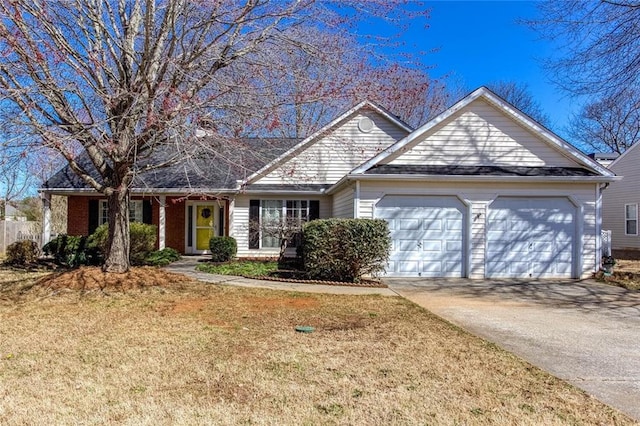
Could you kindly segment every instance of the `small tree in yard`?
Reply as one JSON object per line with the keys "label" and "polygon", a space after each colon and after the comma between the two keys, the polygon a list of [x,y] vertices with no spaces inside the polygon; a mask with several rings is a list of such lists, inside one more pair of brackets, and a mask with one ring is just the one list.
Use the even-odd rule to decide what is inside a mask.
{"label": "small tree in yard", "polygon": [[[245,165],[236,160],[239,137],[276,129],[287,116],[297,121],[304,115],[301,108],[340,97],[341,92],[358,93],[381,61],[370,37],[349,32],[365,19],[382,18],[388,23],[406,22],[409,18],[428,16],[428,11],[414,4],[412,8],[399,8],[397,2],[382,0],[354,0],[347,3],[304,0],[191,1],[183,0],[17,0],[0,2],[0,92],[4,124],[16,136],[11,139],[14,146],[29,154],[37,147],[55,151],[87,185],[107,197],[110,228],[104,271],[125,272],[129,267],[129,195],[136,176],[174,163],[208,155],[213,166],[224,162],[242,172]],[[348,62],[326,47],[330,40],[343,40],[355,47],[367,43],[367,49],[354,48]],[[406,87],[407,92],[430,93],[427,73],[412,73],[424,83]],[[194,123],[211,122],[212,138],[198,137]],[[330,81],[326,69],[342,70],[340,80]],[[294,115],[279,114],[283,107],[294,105]],[[385,75],[403,75],[391,67]],[[296,58],[291,68],[285,57]],[[305,130],[295,124],[296,133]]]}

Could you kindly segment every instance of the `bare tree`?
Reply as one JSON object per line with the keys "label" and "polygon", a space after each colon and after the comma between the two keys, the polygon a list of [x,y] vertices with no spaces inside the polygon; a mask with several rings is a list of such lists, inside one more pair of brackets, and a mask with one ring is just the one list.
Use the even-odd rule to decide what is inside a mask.
{"label": "bare tree", "polygon": [[14,155],[9,149],[2,149],[0,156],[0,217],[4,218],[7,204],[13,202],[26,196],[30,189],[32,189],[35,182],[34,176],[27,171],[26,162],[26,158],[19,155]]}
{"label": "bare tree", "polygon": [[534,98],[533,94],[531,93],[527,84],[508,81],[496,81],[488,84],[487,87],[508,102],[541,124],[547,126],[550,122],[548,115],[545,114],[540,105]]}
{"label": "bare tree", "polygon": [[629,87],[637,87],[640,82],[640,3],[635,0],[576,0],[560,1],[550,0],[539,3],[541,19],[528,22],[532,27],[540,32],[543,37],[556,42],[558,56],[549,59],[546,63],[557,84],[569,93],[577,95],[597,95],[606,98],[617,94]]}
{"label": "bare tree", "polygon": [[[107,197],[109,212],[109,240],[104,271],[123,272],[129,269],[129,191],[136,175],[192,158],[194,153],[213,152],[217,161],[225,161],[225,152],[233,152],[233,143],[264,116],[260,111],[273,111],[279,103],[265,105],[264,92],[279,93],[280,80],[262,78],[282,64],[280,52],[301,52],[335,64],[331,51],[323,47],[324,38],[315,34],[330,34],[350,39],[349,29],[367,17],[374,16],[392,23],[408,18],[405,9],[384,0],[355,0],[345,4],[297,0],[198,1],[178,0],[16,0],[0,2],[0,94],[4,100],[4,120],[11,120],[17,135],[13,143],[26,151],[38,146],[54,150],[63,157],[71,169],[91,187]],[[213,138],[197,138],[194,124],[205,119],[212,122],[216,144],[206,145]],[[90,161],[88,166],[78,160],[78,150]],[[312,76],[323,82],[324,75]]]}
{"label": "bare tree", "polygon": [[570,135],[584,146],[592,149],[597,152],[613,152],[622,153],[632,145],[640,140],[640,97],[638,91],[632,90],[626,90],[616,96],[589,102],[573,117],[570,123]]}

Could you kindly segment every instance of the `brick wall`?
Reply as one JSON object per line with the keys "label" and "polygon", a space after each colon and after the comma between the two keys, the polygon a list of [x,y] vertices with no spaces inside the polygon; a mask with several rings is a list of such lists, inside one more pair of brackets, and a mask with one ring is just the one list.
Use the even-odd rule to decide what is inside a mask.
{"label": "brick wall", "polygon": [[[184,253],[185,247],[185,202],[177,197],[167,197],[165,214],[166,220],[166,228],[165,245]],[[67,230],[69,235],[87,235],[89,226],[88,207],[89,200],[95,200],[104,199],[104,197],[74,196],[68,196],[68,205]],[[152,210],[152,223],[159,227],[159,202],[157,198],[153,197],[132,197],[132,199],[144,199],[151,200]]]}
{"label": "brick wall", "polygon": [[[175,249],[184,254],[185,246],[185,202],[173,197],[167,197],[166,202],[165,216],[166,220],[166,239],[165,241],[166,247],[170,247]],[[153,212],[159,212],[160,211],[156,208]]]}
{"label": "brick wall", "polygon": [[88,205],[90,199],[99,199],[98,197],[76,196],[69,196],[67,200],[67,235],[88,235],[89,224]]}

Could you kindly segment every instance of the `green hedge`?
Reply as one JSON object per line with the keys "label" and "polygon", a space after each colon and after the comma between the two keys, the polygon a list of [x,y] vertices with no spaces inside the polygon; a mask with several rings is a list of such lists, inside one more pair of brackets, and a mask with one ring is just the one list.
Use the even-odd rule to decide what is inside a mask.
{"label": "green hedge", "polygon": [[91,246],[86,236],[76,236],[61,234],[52,240],[43,247],[43,252],[48,255],[52,255],[57,264],[69,267],[76,267],[82,265],[89,265],[99,263],[99,254],[96,248]]}
{"label": "green hedge", "polygon": [[38,245],[34,241],[28,240],[21,241],[17,241],[9,245],[6,250],[7,262],[8,263],[16,265],[23,265],[32,263],[37,260],[39,253]]}
{"label": "green hedge", "polygon": [[225,262],[229,261],[236,256],[237,250],[237,244],[236,240],[232,237],[220,236],[210,238],[209,246],[211,253],[212,257],[212,261],[217,262]]}
{"label": "green hedge", "polygon": [[311,279],[357,282],[365,275],[375,275],[384,271],[389,255],[391,244],[387,222],[379,219],[329,219],[325,220],[315,220],[303,225],[303,262],[305,271]]}
{"label": "green hedge", "polygon": [[172,248],[167,247],[167,248],[149,253],[145,259],[145,264],[153,266],[164,266],[168,265],[173,262],[177,261],[181,259],[181,254],[176,250]]}
{"label": "green hedge", "polygon": [[[157,227],[154,225],[145,224],[137,222],[130,222],[130,261],[132,265],[142,265],[146,263],[145,258],[154,250],[157,239]],[[90,247],[94,247],[100,252],[103,257],[106,253],[108,240],[108,224],[103,224],[97,228],[89,238],[89,243]]]}

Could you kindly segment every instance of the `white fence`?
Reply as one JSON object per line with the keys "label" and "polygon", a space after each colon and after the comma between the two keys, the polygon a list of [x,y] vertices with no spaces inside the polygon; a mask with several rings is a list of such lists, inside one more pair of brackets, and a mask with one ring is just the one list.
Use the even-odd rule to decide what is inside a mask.
{"label": "white fence", "polygon": [[602,257],[609,256],[613,255],[612,254],[611,248],[612,246],[612,231],[610,230],[602,230],[601,233],[601,243]]}
{"label": "white fence", "polygon": [[41,245],[41,226],[40,222],[16,221],[10,221],[2,220],[0,223],[0,252],[2,253],[6,252],[7,246],[14,242],[24,240],[32,240]]}

